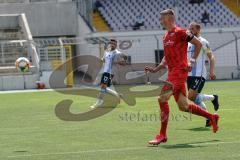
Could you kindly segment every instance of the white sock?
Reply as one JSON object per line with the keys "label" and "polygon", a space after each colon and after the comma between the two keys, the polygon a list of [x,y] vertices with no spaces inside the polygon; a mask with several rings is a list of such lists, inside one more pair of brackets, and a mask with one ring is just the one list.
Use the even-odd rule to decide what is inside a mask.
{"label": "white sock", "polygon": [[97,99],[98,99],[102,100],[104,96],[105,92],[103,91],[104,89],[100,91],[97,97]]}
{"label": "white sock", "polygon": [[203,94],[199,93],[197,96],[197,98],[201,101],[210,101],[214,100],[214,96],[212,95]]}
{"label": "white sock", "polygon": [[117,97],[119,97],[119,94],[115,91],[109,88],[106,88],[106,91],[111,94]]}
{"label": "white sock", "polygon": [[212,95],[202,94],[202,101],[210,101],[214,100],[214,96]]}

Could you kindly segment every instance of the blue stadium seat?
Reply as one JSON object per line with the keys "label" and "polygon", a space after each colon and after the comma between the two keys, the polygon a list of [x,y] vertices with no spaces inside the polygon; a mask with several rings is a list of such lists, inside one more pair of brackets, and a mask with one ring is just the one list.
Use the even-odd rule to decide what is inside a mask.
{"label": "blue stadium seat", "polygon": [[[117,0],[119,1],[111,0],[102,0],[103,7],[100,7],[99,10],[101,14],[106,20],[110,25],[111,28],[115,31],[122,30],[126,29],[125,25],[134,24],[137,20],[137,16],[141,13],[144,17],[145,21],[146,21],[144,29],[151,29],[162,28],[159,25],[159,12],[164,9],[169,8],[174,8],[174,0],[140,0],[142,1],[136,0]],[[210,15],[211,24],[207,24],[208,27],[219,27],[219,23],[223,28],[225,24],[226,25],[236,26],[240,24],[240,20],[228,9],[218,0],[212,3],[205,2],[200,4],[191,4],[186,0],[182,0],[181,3],[178,3],[178,23],[180,26],[187,27],[189,22],[195,20],[201,23],[202,13],[207,10]],[[146,23],[149,21],[150,23]]]}

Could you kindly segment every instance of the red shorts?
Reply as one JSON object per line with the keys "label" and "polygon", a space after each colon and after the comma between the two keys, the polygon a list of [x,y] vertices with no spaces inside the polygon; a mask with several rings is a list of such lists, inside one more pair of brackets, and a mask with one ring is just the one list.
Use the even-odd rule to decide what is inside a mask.
{"label": "red shorts", "polygon": [[188,72],[184,71],[177,71],[173,72],[170,72],[168,75],[168,77],[166,81],[171,83],[172,85],[173,86],[166,85],[162,88],[162,92],[167,92],[165,91],[171,90],[173,91],[173,95],[175,99],[176,103],[177,102],[180,94],[181,93],[185,96],[187,95],[185,82],[187,78],[188,74]]}

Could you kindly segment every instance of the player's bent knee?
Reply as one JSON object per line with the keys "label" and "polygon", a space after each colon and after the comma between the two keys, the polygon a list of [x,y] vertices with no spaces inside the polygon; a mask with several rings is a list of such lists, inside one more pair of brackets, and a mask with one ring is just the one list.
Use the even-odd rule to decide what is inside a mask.
{"label": "player's bent knee", "polygon": [[196,96],[192,95],[189,94],[188,97],[189,100],[194,101]]}
{"label": "player's bent knee", "polygon": [[167,102],[168,100],[169,99],[165,96],[159,96],[158,99],[159,102]]}
{"label": "player's bent knee", "polygon": [[179,106],[179,110],[185,112],[189,109],[185,106]]}
{"label": "player's bent knee", "polygon": [[101,88],[107,88],[107,85],[105,84],[101,84]]}
{"label": "player's bent knee", "polygon": [[177,103],[180,111],[182,111],[187,112],[188,110],[188,103],[184,101],[181,101]]}
{"label": "player's bent knee", "polygon": [[188,95],[188,99],[192,101],[194,101],[196,99],[197,93],[196,93],[193,91],[189,91]]}

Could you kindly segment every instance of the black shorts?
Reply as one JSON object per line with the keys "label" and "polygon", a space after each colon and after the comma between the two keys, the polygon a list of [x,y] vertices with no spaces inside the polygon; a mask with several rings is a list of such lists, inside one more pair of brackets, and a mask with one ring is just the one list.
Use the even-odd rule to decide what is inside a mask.
{"label": "black shorts", "polygon": [[102,84],[106,84],[108,88],[109,87],[111,86],[111,84],[113,76],[112,74],[105,72],[102,74],[101,83]]}
{"label": "black shorts", "polygon": [[198,93],[202,93],[201,92],[204,86],[205,82],[205,78],[202,77],[188,76],[187,81],[187,86],[188,90],[191,89],[195,91],[198,91]]}

